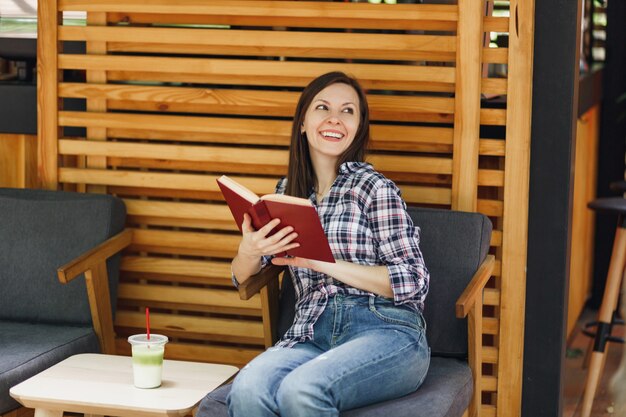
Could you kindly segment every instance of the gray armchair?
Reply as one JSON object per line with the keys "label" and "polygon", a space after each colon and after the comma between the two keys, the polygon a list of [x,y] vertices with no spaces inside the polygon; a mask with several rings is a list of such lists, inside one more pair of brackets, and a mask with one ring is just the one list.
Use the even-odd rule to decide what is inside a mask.
{"label": "gray armchair", "polygon": [[[494,266],[494,256],[488,254],[492,229],[491,221],[483,214],[420,208],[410,208],[409,212],[414,222],[421,230],[420,247],[431,275],[430,290],[426,302],[425,317],[427,324],[427,335],[432,355],[430,368],[423,384],[416,392],[400,398],[340,413],[346,417],[366,417],[383,416],[406,417],[459,417],[463,415],[475,416],[480,406],[480,391],[477,386],[481,376],[481,362],[480,357],[483,289],[490,277]],[[283,334],[293,321],[295,299],[291,279],[283,279],[277,310],[270,314],[277,318],[277,334]],[[270,294],[278,294],[278,267],[270,267],[245,282],[239,289],[241,298],[247,299],[266,286]],[[207,415],[218,417],[228,416],[225,401],[231,385],[224,385],[211,393],[200,403],[200,409]]]}
{"label": "gray armchair", "polygon": [[20,406],[9,395],[9,388],[75,353],[100,352],[115,353],[112,314],[116,301],[120,256],[115,254],[129,244],[132,236],[129,230],[124,231],[126,212],[123,202],[114,196],[25,189],[0,189],[0,415]]}

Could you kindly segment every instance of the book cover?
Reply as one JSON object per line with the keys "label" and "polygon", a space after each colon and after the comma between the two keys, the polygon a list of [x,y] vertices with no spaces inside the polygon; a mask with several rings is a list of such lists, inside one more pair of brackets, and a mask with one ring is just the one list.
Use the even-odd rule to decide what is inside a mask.
{"label": "book cover", "polygon": [[224,175],[216,180],[229,207],[235,221],[240,231],[243,220],[244,213],[251,215],[253,227],[257,230],[276,217],[282,221],[269,235],[287,226],[292,226],[298,235],[294,242],[298,242],[300,246],[287,252],[281,256],[288,255],[334,263],[335,262],[317,212],[315,208],[309,200],[280,194],[268,194],[260,197],[239,183]]}

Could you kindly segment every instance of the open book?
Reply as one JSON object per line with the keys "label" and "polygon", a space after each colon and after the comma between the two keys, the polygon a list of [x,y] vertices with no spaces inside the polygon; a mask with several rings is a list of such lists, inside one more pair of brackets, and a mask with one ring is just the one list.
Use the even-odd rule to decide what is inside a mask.
{"label": "open book", "polygon": [[301,246],[276,256],[283,256],[288,255],[334,263],[335,262],[316,210],[312,203],[307,199],[279,194],[268,194],[260,197],[246,187],[226,176],[221,176],[217,181],[223,195],[240,230],[243,222],[244,213],[248,213],[251,217],[253,227],[257,230],[273,219],[278,218],[282,221],[275,229],[271,231],[270,235],[287,226],[292,226],[298,235],[294,242],[298,242]]}

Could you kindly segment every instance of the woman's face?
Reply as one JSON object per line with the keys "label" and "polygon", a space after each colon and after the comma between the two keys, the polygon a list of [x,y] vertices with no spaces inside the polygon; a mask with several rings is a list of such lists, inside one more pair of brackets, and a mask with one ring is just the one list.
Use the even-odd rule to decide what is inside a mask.
{"label": "woman's face", "polygon": [[312,161],[329,158],[336,162],[339,156],[347,149],[354,139],[358,129],[360,117],[359,98],[353,87],[342,83],[336,83],[330,85],[319,92],[314,98],[305,114],[302,130],[307,136]]}

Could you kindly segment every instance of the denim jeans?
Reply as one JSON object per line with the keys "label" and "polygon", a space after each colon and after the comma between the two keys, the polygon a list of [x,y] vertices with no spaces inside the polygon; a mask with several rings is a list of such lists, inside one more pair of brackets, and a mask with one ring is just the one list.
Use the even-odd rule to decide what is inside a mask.
{"label": "denim jeans", "polygon": [[262,417],[266,416],[307,417],[339,416],[339,412],[398,397],[415,391],[424,380],[430,361],[430,352],[425,335],[425,323],[422,315],[404,307],[395,307],[390,300],[379,297],[337,295],[329,299],[326,309],[314,326],[314,340],[299,343],[291,348],[272,347],[247,364],[235,378],[227,401],[230,417]]}

